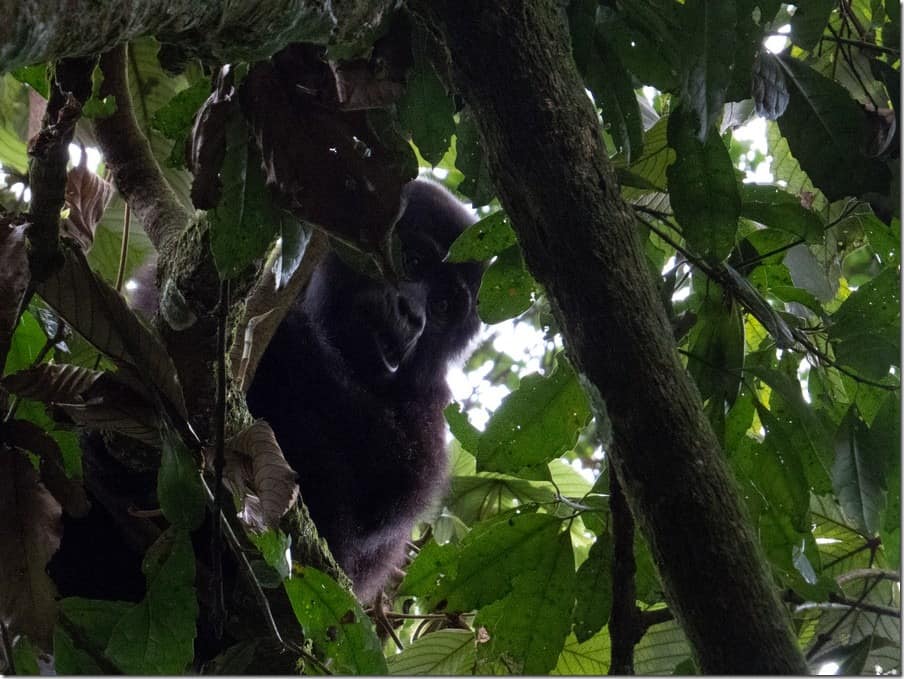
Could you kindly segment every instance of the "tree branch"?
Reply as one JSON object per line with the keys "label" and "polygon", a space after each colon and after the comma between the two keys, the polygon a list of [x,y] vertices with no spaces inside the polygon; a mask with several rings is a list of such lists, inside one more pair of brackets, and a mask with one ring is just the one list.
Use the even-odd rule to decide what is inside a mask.
{"label": "tree branch", "polygon": [[[498,195],[512,221],[531,273],[546,290],[573,363],[594,396],[604,398],[613,425],[615,448],[611,457],[635,519],[649,544],[672,612],[683,627],[704,673],[806,673],[805,665],[728,466],[705,415],[699,395],[680,363],[670,328],[636,232],[634,215],[623,201],[601,140],[598,119],[572,59],[569,35],[555,0],[505,0],[488,4],[479,0],[410,0],[409,7],[441,44],[447,62],[436,71],[450,70],[454,87],[473,111]],[[714,590],[719,596],[700,596]]]}
{"label": "tree branch", "polygon": [[164,177],[147,141],[136,120],[128,87],[125,52],[126,46],[119,46],[102,56],[100,63],[104,78],[100,93],[101,97],[112,95],[116,98],[116,111],[109,116],[95,121],[95,132],[106,163],[112,172],[114,183],[135,216],[142,224],[149,238],[159,253],[164,256],[173,248],[177,238],[191,220],[191,215],[181,204]]}

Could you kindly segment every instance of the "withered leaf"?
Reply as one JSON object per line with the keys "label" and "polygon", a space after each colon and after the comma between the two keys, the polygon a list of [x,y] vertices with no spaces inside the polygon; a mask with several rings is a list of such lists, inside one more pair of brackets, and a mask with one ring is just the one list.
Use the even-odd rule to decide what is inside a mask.
{"label": "withered leaf", "polygon": [[[257,532],[276,527],[280,519],[297,501],[299,489],[295,481],[297,475],[287,462],[268,423],[263,420],[258,420],[225,442],[224,480],[235,493],[243,498],[243,508],[239,518]],[[213,453],[208,449],[207,457],[210,464]]]}
{"label": "withered leaf", "polygon": [[269,62],[254,64],[240,88],[242,109],[250,123],[260,152],[268,186],[275,192],[283,206],[300,219],[308,221],[360,250],[377,254],[386,250],[390,231],[401,209],[401,190],[410,177],[396,149],[389,149],[373,131],[364,112],[331,110],[314,96],[297,87]]}
{"label": "withered leaf", "polygon": [[86,252],[92,247],[96,228],[114,194],[115,190],[111,183],[88,169],[86,162],[87,155],[83,149],[79,165],[75,166],[68,172],[65,199],[70,213],[62,224],[63,232],[78,241]]}
{"label": "withered leaf", "polygon": [[19,371],[3,378],[0,382],[6,390],[21,397],[40,401],[46,403],[70,403],[82,400],[81,396],[105,373],[78,366],[65,364],[45,364]]}
{"label": "withered leaf", "polygon": [[25,232],[29,225],[0,217],[0,374],[2,372],[19,316],[20,307],[30,279],[30,274],[27,256]]}
{"label": "withered leaf", "polygon": [[74,247],[64,247],[64,265],[48,279],[37,287],[37,291],[46,302],[77,331],[97,348],[118,362],[132,366],[166,398],[180,416],[188,419],[181,387],[173,361],[158,338],[129,307],[121,295],[90,268],[82,252]]}
{"label": "withered leaf", "polygon": [[56,500],[69,515],[77,518],[86,515],[90,507],[84,487],[80,479],[70,479],[65,471],[62,453],[58,443],[49,434],[36,424],[25,420],[13,420],[4,427],[4,436],[9,444],[37,455],[40,460],[40,476],[42,482]]}
{"label": "withered leaf", "polygon": [[13,636],[21,633],[26,634],[45,650],[49,649],[56,615],[55,586],[45,571],[46,564],[59,547],[62,529],[60,505],[39,481],[37,473],[26,455],[13,450],[2,450],[0,456],[0,572],[0,619],[9,629]]}
{"label": "withered leaf", "polygon": [[212,209],[218,204],[222,188],[219,172],[224,160],[226,148],[226,120],[237,107],[234,88],[232,67],[227,64],[221,68],[213,91],[199,110],[191,134],[188,166],[193,175],[191,190],[192,204],[199,209]]}
{"label": "withered leaf", "polygon": [[67,364],[44,364],[6,376],[0,383],[11,393],[59,407],[77,424],[97,429],[116,432],[155,446],[159,444],[159,417],[144,387],[129,370],[121,370],[116,373],[102,372]]}

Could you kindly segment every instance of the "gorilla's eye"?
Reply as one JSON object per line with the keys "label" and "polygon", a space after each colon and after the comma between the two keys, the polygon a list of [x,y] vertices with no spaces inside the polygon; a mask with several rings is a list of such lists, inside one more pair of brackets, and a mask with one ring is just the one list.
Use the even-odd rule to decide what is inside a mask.
{"label": "gorilla's eye", "polygon": [[440,299],[433,300],[430,305],[431,311],[436,314],[444,315],[448,313],[450,308],[450,303],[448,299],[444,298],[438,298]]}

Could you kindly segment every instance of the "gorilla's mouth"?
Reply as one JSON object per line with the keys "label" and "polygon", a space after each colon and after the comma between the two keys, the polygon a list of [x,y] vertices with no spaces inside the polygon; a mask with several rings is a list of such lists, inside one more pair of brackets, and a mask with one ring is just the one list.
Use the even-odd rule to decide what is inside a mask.
{"label": "gorilla's mouth", "polygon": [[417,338],[412,338],[408,343],[403,342],[401,338],[395,337],[390,333],[384,331],[376,334],[375,336],[377,352],[386,370],[389,374],[393,374],[397,372],[401,364],[410,353],[416,343]]}

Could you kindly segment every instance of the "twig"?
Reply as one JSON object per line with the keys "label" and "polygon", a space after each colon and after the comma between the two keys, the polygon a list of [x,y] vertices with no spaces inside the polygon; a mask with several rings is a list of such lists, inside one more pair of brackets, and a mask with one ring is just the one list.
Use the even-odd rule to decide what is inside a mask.
{"label": "twig", "polygon": [[634,649],[644,632],[636,602],[636,564],[633,551],[634,523],[617,475],[610,463],[610,494],[609,503],[612,520],[613,544],[612,607],[608,626],[611,640],[611,659],[609,671],[610,675],[634,674]]}
{"label": "twig", "polygon": [[124,205],[124,222],[122,235],[120,256],[115,286],[116,292],[121,292],[124,279],[129,243],[131,216],[131,210],[127,201]]}
{"label": "twig", "polygon": [[41,129],[28,143],[29,169],[29,184],[32,194],[29,210],[31,225],[27,231],[30,245],[29,262],[33,278],[38,281],[44,281],[63,261],[59,240],[61,211],[64,205],[67,179],[68,147],[74,136],[75,126],[81,115],[81,109],[91,92],[91,74],[95,62],[93,58],[63,59],[56,64],[49,101],[43,117]]}
{"label": "twig", "polygon": [[[225,461],[226,377],[226,328],[228,321],[229,300],[230,294],[228,279],[220,282],[218,317],[216,341],[216,389],[214,419],[215,449],[214,466],[215,483],[214,496],[214,511],[219,513],[224,503],[223,490],[223,472]],[[212,558],[214,586],[213,624],[215,639],[221,640],[226,617],[222,565],[222,530],[219,521],[214,521],[214,528],[212,536]]]}
{"label": "twig", "polygon": [[11,675],[16,675],[16,670],[14,660],[12,644],[7,625],[2,621],[0,621],[0,637],[2,637],[2,644],[8,672]]}
{"label": "twig", "polygon": [[843,38],[836,35],[829,37],[822,37],[823,40],[859,47],[863,49],[874,50],[888,54],[895,57],[899,57],[901,53],[900,50],[864,41],[847,38]]}

